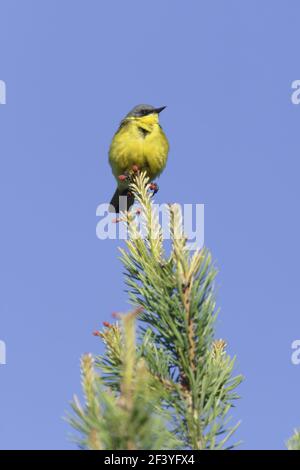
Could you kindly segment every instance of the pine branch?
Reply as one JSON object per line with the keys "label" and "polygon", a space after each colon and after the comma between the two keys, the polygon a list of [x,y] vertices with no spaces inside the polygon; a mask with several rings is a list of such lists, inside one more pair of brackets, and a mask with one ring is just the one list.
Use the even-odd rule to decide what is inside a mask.
{"label": "pine branch", "polygon": [[[162,238],[162,231],[154,212],[147,179],[144,174],[138,174],[130,187],[141,206],[142,223],[147,229],[145,240],[133,214],[127,214],[126,220],[129,236],[127,243],[127,250],[121,249],[122,261],[126,269],[126,282],[131,302],[135,305],[142,306],[144,310],[140,317],[144,325],[141,330],[145,333],[150,329],[153,336],[153,341],[160,350],[169,355],[168,388],[169,394],[167,405],[173,408],[174,424],[178,434],[188,447],[193,449],[224,448],[235,428],[228,427],[226,419],[233,402],[238,397],[234,391],[241,381],[241,377],[232,377],[234,362],[226,353],[224,344],[214,342],[214,326],[217,313],[215,308],[214,287],[215,270],[212,264],[209,252],[205,249],[197,251],[191,256],[186,244],[187,240],[183,233],[181,212],[177,205],[169,205],[172,248],[169,258],[164,253]],[[220,435],[226,435],[221,440]]]}
{"label": "pine branch", "polygon": [[[214,290],[215,271],[209,251],[204,249],[190,253],[184,233],[181,212],[179,205],[169,205],[171,248],[168,256],[165,250],[162,230],[145,174],[139,173],[132,179],[131,188],[141,208],[140,218],[132,211],[122,214],[121,218],[127,225],[129,237],[126,243],[128,249],[121,249],[121,257],[125,270],[125,279],[130,301],[136,307],[133,313],[118,317],[118,322],[112,325],[107,323],[102,331],[97,333],[106,346],[105,353],[94,360],[89,354],[82,359],[82,379],[86,405],[81,406],[76,396],[72,405],[75,415],[68,416],[70,423],[81,435],[80,445],[84,448],[95,449],[173,449],[177,448],[202,449],[218,449],[231,448],[230,440],[238,425],[230,426],[230,410],[238,396],[235,391],[243,378],[233,375],[234,360],[227,355],[225,342],[214,337],[217,314]],[[139,325],[135,341],[135,322],[138,315]]]}
{"label": "pine branch", "polygon": [[300,450],[300,430],[296,430],[295,429],[294,434],[287,442],[287,446],[288,450]]}
{"label": "pine branch", "polygon": [[160,407],[164,393],[162,387],[158,386],[148,369],[145,361],[142,357],[138,358],[135,341],[135,319],[140,309],[119,317],[120,322],[111,327],[107,327],[100,335],[105,340],[109,358],[106,363],[106,367],[116,361],[118,366],[115,380],[113,382],[114,387],[110,388],[106,387],[103,380],[95,371],[92,355],[84,355],[81,362],[82,382],[85,398],[85,407],[81,405],[76,397],[71,405],[74,413],[67,418],[72,427],[79,431],[81,436],[77,441],[82,449],[103,450],[174,449],[180,446],[180,440],[168,430],[166,424],[169,419],[167,412]]}

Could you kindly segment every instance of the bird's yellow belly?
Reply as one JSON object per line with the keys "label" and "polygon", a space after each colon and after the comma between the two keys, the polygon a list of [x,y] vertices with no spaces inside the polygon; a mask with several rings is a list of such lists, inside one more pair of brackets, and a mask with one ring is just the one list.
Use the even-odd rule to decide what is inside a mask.
{"label": "bird's yellow belly", "polygon": [[145,170],[151,180],[157,177],[162,171],[166,165],[168,150],[168,142],[162,130],[160,128],[158,132],[152,132],[145,136],[141,136],[140,133],[122,132],[114,137],[110,148],[109,157],[113,173],[116,178],[125,172],[131,169],[133,165],[137,165],[141,170]]}

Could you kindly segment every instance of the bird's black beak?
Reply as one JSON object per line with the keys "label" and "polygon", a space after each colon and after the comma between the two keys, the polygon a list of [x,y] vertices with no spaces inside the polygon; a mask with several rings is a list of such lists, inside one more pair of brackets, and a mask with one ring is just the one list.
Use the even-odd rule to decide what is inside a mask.
{"label": "bird's black beak", "polygon": [[156,108],[155,108],[154,112],[158,114],[166,108],[166,106],[162,106],[164,107]]}

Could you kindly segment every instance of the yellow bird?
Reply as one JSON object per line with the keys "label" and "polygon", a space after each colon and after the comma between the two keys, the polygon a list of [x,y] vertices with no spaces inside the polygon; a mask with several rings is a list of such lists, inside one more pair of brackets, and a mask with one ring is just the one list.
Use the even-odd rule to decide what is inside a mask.
{"label": "yellow bird", "polygon": [[120,196],[127,196],[127,207],[121,207],[121,210],[128,210],[134,202],[134,198],[128,189],[129,181],[127,175],[133,170],[139,169],[146,172],[151,182],[161,174],[166,165],[169,148],[168,140],[159,123],[159,114],[165,107],[156,108],[150,105],[142,104],[134,107],[125,117],[120,125],[112,140],[109,151],[109,162],[118,185],[110,204],[111,204],[110,211],[120,212]]}

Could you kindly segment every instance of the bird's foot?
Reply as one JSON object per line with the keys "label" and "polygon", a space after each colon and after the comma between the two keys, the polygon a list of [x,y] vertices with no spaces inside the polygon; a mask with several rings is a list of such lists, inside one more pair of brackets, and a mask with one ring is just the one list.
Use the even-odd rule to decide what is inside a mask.
{"label": "bird's foot", "polygon": [[119,181],[123,182],[128,181],[126,182],[131,182],[133,178],[133,176],[139,173],[139,169],[138,165],[133,165],[129,171],[128,169],[125,173],[118,176]]}
{"label": "bird's foot", "polygon": [[133,165],[132,168],[133,173],[139,173],[139,169],[140,170],[138,165]]}
{"label": "bird's foot", "polygon": [[160,187],[156,184],[158,183],[150,183],[149,188],[152,192],[153,190],[153,194],[156,194],[158,192],[159,188]]}
{"label": "bird's foot", "polygon": [[119,181],[123,182],[129,179],[129,175],[127,174],[123,174],[118,176]]}

